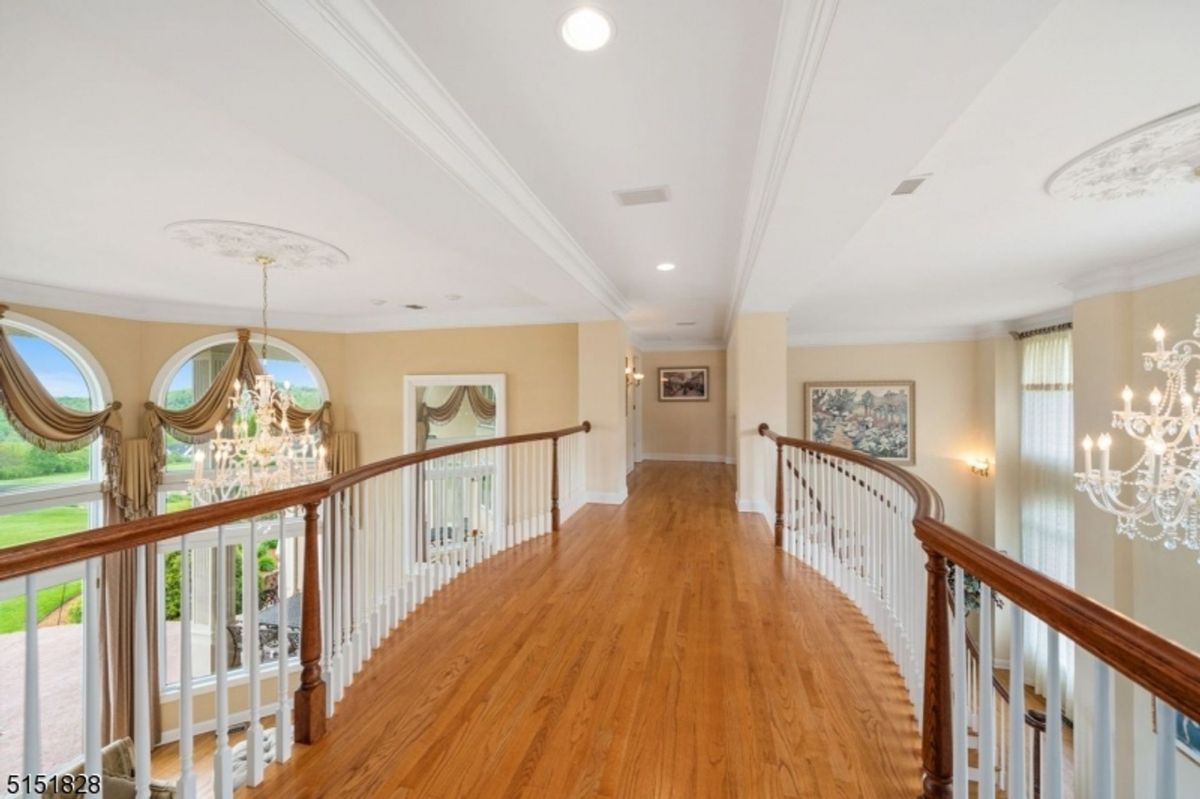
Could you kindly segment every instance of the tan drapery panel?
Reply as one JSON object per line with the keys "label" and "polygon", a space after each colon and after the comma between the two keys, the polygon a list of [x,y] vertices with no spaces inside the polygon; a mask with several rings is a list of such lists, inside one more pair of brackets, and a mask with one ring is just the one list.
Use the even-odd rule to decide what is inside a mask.
{"label": "tan drapery panel", "polygon": [[[134,668],[136,551],[131,549],[103,556],[100,598],[100,666],[102,678],[101,731],[104,743],[134,735]],[[149,621],[147,631],[151,746],[160,742],[161,722],[158,667],[156,570],[157,558],[155,545],[148,545],[146,555],[147,617]]]}
{"label": "tan drapery panel", "polygon": [[154,515],[156,508],[156,499],[157,481],[151,478],[154,460],[149,441],[144,438],[127,439],[122,443],[121,454],[122,471],[119,483],[116,487],[116,500],[121,520],[134,520]]}
{"label": "tan drapery panel", "polygon": [[328,439],[327,451],[328,467],[331,473],[335,475],[344,473],[358,466],[357,453],[357,438],[355,433],[346,431],[340,431],[331,434]]}

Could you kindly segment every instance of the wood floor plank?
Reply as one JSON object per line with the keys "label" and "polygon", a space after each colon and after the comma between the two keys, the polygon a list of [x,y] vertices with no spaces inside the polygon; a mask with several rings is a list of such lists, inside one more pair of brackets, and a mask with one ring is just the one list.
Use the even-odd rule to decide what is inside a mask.
{"label": "wood floor plank", "polygon": [[515,547],[455,580],[407,619],[366,665],[331,720],[325,740],[298,750],[289,764],[269,766],[265,784],[239,796],[336,797],[617,797],[691,799],[698,797],[914,797],[920,792],[917,727],[898,672],[862,615],[826,581],[772,546],[772,532],[759,516],[734,512],[732,469],[714,464],[644,463],[632,474],[630,499],[621,507],[589,505],[565,524],[561,533]]}

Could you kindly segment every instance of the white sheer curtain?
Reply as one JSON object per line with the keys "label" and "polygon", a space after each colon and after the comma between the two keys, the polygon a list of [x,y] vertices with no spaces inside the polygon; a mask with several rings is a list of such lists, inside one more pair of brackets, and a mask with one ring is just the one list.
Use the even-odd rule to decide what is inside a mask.
{"label": "white sheer curtain", "polygon": [[[1073,468],[1074,464],[1072,341],[1070,329],[1063,329],[1022,338],[1020,469],[1021,499],[1021,555],[1026,564],[1069,586],[1073,586],[1075,577]],[[1027,614],[1026,647],[1026,673],[1037,691],[1044,694],[1048,663],[1046,626]],[[1072,713],[1074,646],[1060,637],[1060,652],[1064,707]]]}

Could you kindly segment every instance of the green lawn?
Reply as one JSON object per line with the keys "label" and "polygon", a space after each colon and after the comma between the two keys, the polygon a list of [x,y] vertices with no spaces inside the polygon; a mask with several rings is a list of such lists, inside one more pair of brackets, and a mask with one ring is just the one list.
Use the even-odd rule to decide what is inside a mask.
{"label": "green lawn", "polygon": [[[37,592],[37,616],[39,621],[63,604],[81,593],[81,582],[77,580],[57,586],[48,587]],[[25,623],[25,599],[23,595],[0,601],[0,634],[23,630]]]}
{"label": "green lawn", "polygon": [[85,482],[91,480],[89,472],[78,472],[76,473],[47,474],[39,476],[0,480],[0,494],[46,484]]}
{"label": "green lawn", "polygon": [[69,505],[0,516],[0,548],[12,546],[74,532],[78,532],[88,528],[88,511],[86,505]]}

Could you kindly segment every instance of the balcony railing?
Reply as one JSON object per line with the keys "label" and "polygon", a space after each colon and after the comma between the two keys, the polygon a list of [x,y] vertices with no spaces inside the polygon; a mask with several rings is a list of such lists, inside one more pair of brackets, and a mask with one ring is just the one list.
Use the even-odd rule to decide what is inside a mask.
{"label": "balcony railing", "polygon": [[[1059,652],[1066,638],[1094,656],[1094,720],[1090,730],[1090,797],[1114,799],[1112,671],[1120,673],[1155,696],[1157,724],[1153,797],[1175,799],[1175,714],[1200,718],[1200,656],[1137,623],[946,525],[939,496],[926,482],[896,465],[856,452],[776,434],[764,423],[758,430],[765,440],[761,455],[775,473],[775,536],[777,545],[819,571],[858,605],[887,645],[905,681],[922,734],[923,798],[1060,797],[1078,794],[1069,779],[1075,770],[1064,768],[1063,677]],[[1045,714],[1025,709],[1025,616],[1040,619],[1049,631]],[[1011,612],[1009,688],[997,692],[994,649],[995,596],[1003,596]],[[964,589],[968,574],[980,580],[978,648],[973,648],[967,634]],[[953,590],[947,576],[953,562]]]}
{"label": "balcony railing", "polygon": [[[83,563],[83,749],[76,773],[100,775],[102,758],[99,587],[100,558],[119,552],[134,552],[134,573],[133,776],[138,796],[149,796],[151,767],[151,692],[148,606],[156,586],[148,585],[146,563],[159,549],[178,552],[179,606],[177,724],[179,773],[173,782],[180,798],[195,797],[198,777],[192,739],[198,732],[215,729],[216,747],[210,777],[216,797],[231,797],[235,786],[230,729],[235,722],[248,724],[245,744],[246,783],[260,785],[268,756],[286,762],[293,742],[312,743],[321,738],[345,691],[388,633],[415,608],[458,575],[506,549],[551,531],[583,504],[585,436],[589,423],[560,430],[462,443],[376,462],[321,482],[0,550],[0,581],[23,581],[27,600],[22,771],[27,775],[44,774],[63,764],[43,762],[35,593],[48,574],[66,565]],[[279,568],[265,610],[261,604],[257,550],[263,541],[274,541]],[[202,560],[205,581],[211,580],[213,607],[196,608],[193,581]],[[215,694],[211,716],[197,718],[196,690],[201,685]],[[198,681],[195,667],[207,657],[192,650],[197,639],[212,647],[211,672]],[[231,676],[237,668],[246,680],[246,695],[232,691]],[[292,665],[287,641],[299,631],[299,663]],[[261,641],[262,629],[275,629],[274,643]],[[39,795],[44,788],[32,784],[22,789]],[[241,585],[234,584],[240,557]],[[232,611],[240,596],[242,613]],[[263,695],[273,682],[273,697]]]}

